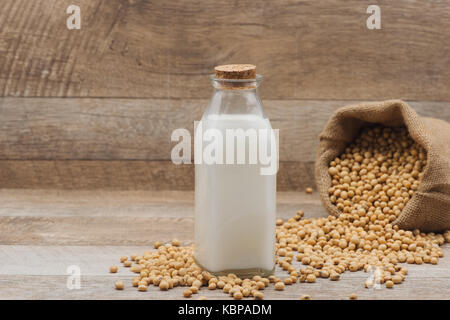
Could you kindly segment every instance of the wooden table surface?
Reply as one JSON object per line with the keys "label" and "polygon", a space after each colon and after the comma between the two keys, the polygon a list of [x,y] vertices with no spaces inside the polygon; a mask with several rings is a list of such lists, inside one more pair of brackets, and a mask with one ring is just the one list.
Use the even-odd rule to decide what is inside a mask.
{"label": "wooden table surface", "polygon": [[[24,190],[2,189],[0,193],[0,278],[0,299],[182,299],[182,288],[177,288],[164,293],[152,285],[147,292],[139,292],[130,284],[134,274],[121,266],[117,274],[108,273],[109,265],[119,265],[120,256],[148,251],[155,240],[167,241],[176,237],[185,245],[193,242],[193,193],[186,191],[92,191]],[[323,278],[312,284],[296,284],[288,287],[282,292],[274,291],[273,286],[264,289],[265,299],[297,299],[303,294],[309,294],[314,299],[348,299],[349,293],[357,293],[360,299],[450,299],[450,244],[444,247],[445,257],[436,265],[407,265],[410,272],[404,283],[392,289],[365,289],[363,283],[369,274],[362,272],[345,272],[338,283]],[[306,217],[326,216],[326,212],[321,205],[317,194],[307,195],[302,192],[283,192],[278,194],[278,217],[288,218],[303,208]],[[81,271],[81,288],[69,290],[66,285],[68,278],[67,268],[72,265],[79,266]],[[199,294],[212,299],[228,299],[229,297],[218,290],[212,291],[203,288]],[[119,292],[113,288],[116,280],[125,280],[125,289]],[[284,276],[285,272],[277,268],[276,275]]]}

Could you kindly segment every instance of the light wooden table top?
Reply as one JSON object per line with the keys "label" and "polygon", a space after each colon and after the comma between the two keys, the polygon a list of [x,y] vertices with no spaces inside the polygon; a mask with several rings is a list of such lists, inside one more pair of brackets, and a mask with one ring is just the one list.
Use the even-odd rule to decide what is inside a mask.
{"label": "light wooden table top", "polygon": [[[152,285],[147,292],[139,292],[131,286],[131,279],[135,276],[128,269],[120,267],[118,274],[109,274],[109,265],[119,265],[120,256],[148,251],[155,240],[168,241],[176,237],[185,245],[193,242],[193,193],[174,191],[97,191],[17,190],[0,190],[0,288],[0,299],[182,299],[183,288],[176,288],[167,292],[162,292]],[[360,299],[450,299],[450,244],[444,247],[445,257],[436,265],[408,265],[409,273],[404,283],[392,289],[365,289],[363,283],[369,274],[362,272],[345,272],[338,283],[323,278],[312,284],[302,283],[289,286],[282,292],[274,291],[272,286],[264,290],[265,299],[298,299],[303,294],[309,294],[314,299],[348,299],[349,293],[356,293]],[[278,194],[278,217],[289,218],[299,209],[304,209],[306,217],[326,216],[316,193],[310,196],[303,193],[285,192]],[[67,268],[72,265],[79,266],[81,271],[81,288],[69,290],[66,285],[68,278]],[[198,294],[213,299],[229,299],[227,295],[218,290],[210,291],[205,288]],[[125,280],[125,289],[119,292],[113,288],[116,280]],[[285,272],[277,268],[276,275],[285,276]]]}

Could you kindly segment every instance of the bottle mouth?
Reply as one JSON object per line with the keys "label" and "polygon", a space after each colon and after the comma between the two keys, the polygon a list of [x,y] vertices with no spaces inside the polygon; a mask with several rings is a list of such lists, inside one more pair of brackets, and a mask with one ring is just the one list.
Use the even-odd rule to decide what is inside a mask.
{"label": "bottle mouth", "polygon": [[247,79],[228,79],[218,78],[213,74],[214,75],[210,75],[210,79],[214,87],[218,89],[239,89],[243,90],[248,89],[256,89],[259,85],[262,80],[263,80],[263,76],[259,74],[257,74],[255,78]]}

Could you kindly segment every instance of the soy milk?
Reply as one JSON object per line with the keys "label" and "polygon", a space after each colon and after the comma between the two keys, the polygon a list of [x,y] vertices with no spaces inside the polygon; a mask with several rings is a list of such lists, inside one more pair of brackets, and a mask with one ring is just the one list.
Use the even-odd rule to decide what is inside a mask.
{"label": "soy milk", "polygon": [[[197,263],[205,269],[216,274],[233,273],[240,275],[266,275],[271,273],[275,264],[275,227],[276,205],[276,170],[271,174],[267,174],[270,164],[262,160],[264,154],[270,156],[271,164],[278,163],[277,153],[273,152],[275,141],[269,120],[264,115],[256,90],[243,88],[230,92],[229,90],[224,94],[216,91],[209,108],[202,118],[201,127],[196,130],[196,144],[200,135],[207,140],[209,131],[215,133],[216,138],[222,136],[223,140],[212,154],[218,156],[222,152],[222,157],[214,157],[216,161],[204,161],[195,164],[195,258]],[[203,141],[201,151],[207,153],[208,142]],[[244,104],[243,106],[235,105],[231,107],[224,99],[233,104]],[[222,109],[224,105],[228,106],[228,112]],[[245,133],[239,137],[232,134]],[[249,109],[249,101],[253,104]],[[198,145],[194,152],[198,153]],[[222,163],[216,160],[222,158]]]}

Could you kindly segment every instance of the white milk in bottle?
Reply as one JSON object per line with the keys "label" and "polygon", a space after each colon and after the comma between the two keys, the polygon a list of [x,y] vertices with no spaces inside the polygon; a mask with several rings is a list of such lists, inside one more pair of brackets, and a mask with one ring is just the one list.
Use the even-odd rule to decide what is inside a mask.
{"label": "white milk in bottle", "polygon": [[195,243],[194,252],[196,262],[203,268],[215,274],[235,273],[239,276],[268,275],[274,270],[275,261],[276,172],[278,167],[278,156],[276,146],[276,139],[268,119],[264,114],[257,90],[262,77],[256,74],[254,65],[228,65],[216,67],[216,73],[212,80],[215,90],[209,105],[196,129],[195,146]]}

